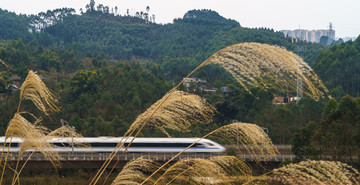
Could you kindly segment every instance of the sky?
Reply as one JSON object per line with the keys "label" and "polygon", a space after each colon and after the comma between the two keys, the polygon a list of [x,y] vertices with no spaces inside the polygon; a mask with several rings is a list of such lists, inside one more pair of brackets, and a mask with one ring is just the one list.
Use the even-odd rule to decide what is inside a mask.
{"label": "sky", "polygon": [[[255,28],[260,27],[272,28],[277,31],[282,30],[306,29],[310,30],[323,29],[328,29],[330,21],[332,22],[337,37],[341,38],[348,37],[357,37],[360,33],[360,0],[300,0],[298,1],[288,0],[195,0],[102,0],[95,0],[96,5],[101,4],[111,7],[118,6],[118,13],[124,15],[129,8],[131,15],[138,11],[145,11],[147,5],[150,7],[150,13],[155,15],[157,23],[172,23],[173,19],[182,17],[188,10],[197,9],[210,9],[215,11],[226,18],[237,20],[243,27]],[[36,14],[40,12],[65,7],[74,8],[78,14],[80,8],[85,9],[86,4],[89,4],[90,0],[0,0],[0,8],[9,10],[18,14]]]}

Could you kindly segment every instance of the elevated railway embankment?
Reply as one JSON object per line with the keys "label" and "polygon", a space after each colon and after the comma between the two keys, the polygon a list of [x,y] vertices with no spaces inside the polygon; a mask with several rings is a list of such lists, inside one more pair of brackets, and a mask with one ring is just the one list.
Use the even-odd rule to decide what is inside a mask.
{"label": "elevated railway embankment", "polygon": [[[62,168],[100,168],[103,163],[108,157],[112,153],[94,152],[60,152],[59,155]],[[252,162],[258,159],[263,162],[270,162],[278,163],[288,159],[292,160],[295,157],[291,151],[291,145],[276,145],[279,152],[277,156],[264,156],[260,153],[252,154],[247,151],[245,147],[237,147],[241,150],[234,153],[241,159],[248,162]],[[127,152],[121,158],[117,168],[122,168],[127,162],[135,159],[139,157],[144,157],[152,159],[158,161],[167,161],[173,157],[178,153],[158,153],[154,152],[142,153]],[[24,163],[30,155],[31,155],[26,166],[33,168],[51,168],[53,167],[49,161],[40,153],[36,153],[32,154],[30,153],[26,153],[21,156],[20,160],[20,164]],[[206,158],[218,156],[227,155],[226,153],[187,153],[185,152],[176,158],[175,161],[187,158]],[[18,153],[12,153],[8,158],[9,164],[16,164],[18,157]],[[122,153],[119,153],[113,158],[112,163],[114,164],[120,157]],[[225,146],[228,151],[236,151],[234,146]]]}

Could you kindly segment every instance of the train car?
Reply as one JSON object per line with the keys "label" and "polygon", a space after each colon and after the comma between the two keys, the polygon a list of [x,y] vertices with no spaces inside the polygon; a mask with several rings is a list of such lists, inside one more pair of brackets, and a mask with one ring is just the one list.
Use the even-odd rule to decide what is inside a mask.
{"label": "train car", "polygon": [[[53,138],[48,141],[54,146],[54,150],[61,152],[112,152],[116,146],[117,147],[120,142],[125,143],[119,151],[124,151],[125,147],[130,143],[133,138],[131,137],[124,142],[125,138],[119,137],[85,137],[83,138]],[[128,152],[138,152],[147,153],[151,152],[162,153],[173,153],[182,151],[193,143],[199,140],[199,138],[146,138],[136,137],[128,149]],[[184,152],[212,153],[221,153],[225,152],[225,148],[219,144],[215,142],[208,139],[203,139],[198,142]],[[22,140],[18,138],[13,138],[10,150],[14,152],[18,151],[20,146],[21,146]],[[4,141],[4,137],[0,137],[0,145],[4,146],[3,145]],[[9,144],[9,138],[7,142]]]}
{"label": "train car", "polygon": [[[14,138],[11,139],[11,141],[10,150],[8,147],[6,147],[4,148],[4,152],[8,151],[9,150],[11,152],[18,152],[23,141],[22,140],[22,139],[14,137]],[[5,137],[0,137],[0,145],[2,151],[4,145]],[[6,144],[7,142],[7,146],[9,146],[8,145],[10,142],[10,138],[8,138]]]}

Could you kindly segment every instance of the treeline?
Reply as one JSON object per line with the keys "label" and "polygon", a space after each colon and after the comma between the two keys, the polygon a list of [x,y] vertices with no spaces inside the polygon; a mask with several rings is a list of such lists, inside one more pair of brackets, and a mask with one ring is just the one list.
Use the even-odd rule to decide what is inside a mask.
{"label": "treeline", "polygon": [[[0,42],[0,58],[4,58],[9,69],[2,65],[0,67],[5,73],[0,74],[5,78],[5,84],[0,82],[0,95],[7,97],[4,101],[0,100],[0,127],[5,128],[15,112],[19,94],[18,91],[10,86],[14,82],[10,80],[11,75],[16,74],[24,81],[29,69],[35,70],[52,91],[59,97],[62,110],[57,114],[51,116],[51,119],[45,116],[43,122],[50,128],[57,128],[60,124],[59,120],[63,119],[83,134],[87,136],[108,135],[113,135],[120,136],[136,118],[140,114],[146,110],[149,106],[159,99],[174,86],[173,82],[168,80],[163,77],[164,69],[161,65],[147,61],[137,62],[107,59],[103,53],[87,53],[87,56],[82,57],[81,54],[70,48],[55,47],[45,48],[41,46],[35,41],[25,44],[20,40],[13,40]],[[30,112],[37,111],[30,104],[25,108]],[[3,131],[7,129],[0,129]]]}
{"label": "treeline", "polygon": [[360,125],[360,97],[354,98],[345,95],[338,103],[335,99],[330,99],[322,111],[321,120],[317,121],[311,121],[297,133],[294,136],[292,142],[293,147],[292,149],[298,160],[313,159],[325,159],[323,158],[351,163],[357,162],[359,166],[358,160],[360,147],[360,130],[358,129]]}
{"label": "treeline", "polygon": [[[12,83],[10,79],[12,74],[18,74],[23,81],[29,69],[37,71],[46,83],[60,98],[62,110],[51,118],[44,117],[44,122],[50,128],[58,127],[60,118],[64,120],[86,136],[112,135],[121,136],[138,115],[159,99],[188,73],[218,50],[230,45],[242,42],[257,42],[282,46],[294,52],[299,46],[304,48],[303,53],[306,60],[326,83],[334,97],[338,100],[345,94],[359,96],[358,75],[359,40],[333,46],[327,51],[328,45],[305,43],[293,43],[281,33],[265,28],[252,29],[241,27],[239,22],[225,18],[212,10],[192,10],[186,13],[183,18],[175,19],[174,23],[162,25],[155,23],[145,16],[119,15],[103,7],[93,5],[88,6],[80,15],[74,14],[74,9],[59,9],[31,16],[19,15],[0,9],[0,58],[9,65],[8,73],[3,73],[7,86],[0,83],[0,91],[8,97],[0,103],[0,127],[4,129],[16,110],[18,91],[11,90],[8,85]],[[240,87],[229,74],[217,66],[209,65],[199,70],[194,76],[208,81],[211,86],[216,87],[218,91],[212,94],[195,91],[206,99],[220,111],[213,123],[205,125],[194,125],[190,133],[169,132],[175,136],[193,136],[200,137],[222,125],[230,123],[234,120],[255,123],[265,128],[275,143],[287,144],[294,134],[311,121],[319,123],[323,119],[320,113],[328,100],[315,101],[305,97],[298,103],[290,103],[276,106],[272,102],[273,95],[260,89],[253,89],[255,97]],[[150,128],[143,131],[143,136],[164,136],[161,132]],[[219,89],[225,85],[229,87],[231,91],[223,93]],[[324,51],[318,58],[320,51]],[[2,71],[5,66],[0,66]]]}
{"label": "treeline", "polygon": [[[187,12],[182,18],[174,20],[174,23],[162,25],[151,22],[148,13],[149,8],[139,16],[127,14],[128,15],[121,15],[104,11],[104,6],[89,4],[86,9],[82,14],[74,14],[75,10],[70,8],[64,8],[40,13],[37,15],[18,15],[4,10],[0,10],[0,15],[4,19],[0,23],[3,35],[1,35],[0,39],[15,39],[22,38],[26,43],[35,38],[43,46],[57,45],[69,47],[74,45],[84,52],[97,50],[109,55],[117,59],[129,59],[133,57],[149,58],[155,61],[161,61],[164,57],[168,56],[172,58],[182,56],[194,57],[198,60],[202,61],[218,50],[224,47],[241,42],[257,42],[281,45],[291,50],[295,50],[295,45],[291,43],[291,39],[284,38],[283,34],[266,28],[254,29],[242,28],[238,22],[223,17],[216,12],[209,10],[192,10]],[[319,44],[314,44],[318,47],[313,47],[313,44],[305,44],[305,48],[310,47],[312,48],[312,52],[305,50],[305,56],[311,56],[313,52],[317,53],[326,46]],[[319,47],[315,52],[313,49]],[[315,59],[311,57],[308,59]]]}
{"label": "treeline", "polygon": [[[75,49],[56,47],[44,48],[35,42],[24,44],[20,39],[1,43],[0,51],[1,57],[7,58],[7,63],[12,67],[5,76],[9,78],[11,74],[19,74],[23,81],[29,69],[37,70],[50,89],[57,94],[61,102],[62,110],[58,114],[52,115],[51,119],[44,117],[44,124],[51,129],[60,126],[60,119],[66,120],[69,125],[74,126],[81,133],[86,136],[112,135],[120,136],[126,131],[137,116],[143,112],[173,87],[179,81],[169,80],[172,71],[167,71],[163,65],[148,61],[125,61],[109,59],[102,53],[89,53],[83,57]],[[256,123],[269,130],[269,134],[275,143],[287,143],[293,133],[310,121],[318,121],[322,104],[305,97],[299,104],[292,103],[284,105],[276,105],[272,104],[273,95],[260,89],[252,89],[255,96],[251,95],[245,90],[227,73],[220,68],[210,65],[201,69],[195,76],[210,81],[212,85],[219,90],[215,93],[210,94],[199,91],[194,92],[204,97],[220,111],[214,122],[206,125],[193,125],[190,133],[170,132],[173,136],[178,137],[194,136],[199,137],[223,125],[230,123],[234,120]],[[16,110],[18,91],[5,90],[2,92],[9,94],[8,99],[0,104],[0,112],[1,127],[5,128]],[[165,136],[160,131],[150,128],[144,130],[142,136]],[[228,84],[230,91],[225,93],[218,89]],[[193,70],[189,68],[179,72],[185,73]]]}
{"label": "treeline", "polygon": [[328,50],[324,51],[318,56],[313,65],[313,68],[315,71],[321,78],[325,84],[330,90],[332,96],[336,97],[340,97],[348,94],[355,97],[360,95],[360,36],[356,40],[334,45]]}
{"label": "treeline", "polygon": [[[299,47],[281,33],[265,28],[252,29],[241,27],[240,23],[223,17],[216,12],[209,10],[190,10],[181,18],[175,19],[174,23],[162,25],[147,21],[148,16],[143,16],[121,15],[104,11],[104,6],[96,6],[92,0],[92,4],[87,5],[86,10],[79,15],[74,13],[74,9],[68,8],[57,9],[52,11],[42,12],[37,15],[17,15],[8,11],[0,10],[1,24],[0,40],[8,40],[21,39],[27,45],[32,45],[41,49],[58,49],[68,50],[70,55],[76,54],[78,58],[91,57],[95,54],[101,53],[107,59],[140,61],[145,60],[162,64],[168,73],[163,74],[169,79],[178,81],[183,78],[188,72],[217,51],[227,46],[243,42],[257,42],[283,46],[290,50],[294,51]],[[305,48],[303,52],[307,62],[312,63],[319,52],[325,49],[327,45],[308,43],[298,43]],[[70,60],[71,65],[66,72],[78,69],[74,60]],[[45,64],[39,69],[48,70],[50,64]],[[210,74],[209,77],[225,75]],[[22,65],[23,61],[19,60],[17,65]],[[11,55],[3,54],[4,59]],[[62,70],[60,65],[56,70]],[[210,78],[210,82],[215,82]]]}
{"label": "treeline", "polygon": [[[59,120],[64,119],[69,125],[73,126],[81,133],[85,136],[101,136],[103,135],[122,136],[134,119],[159,99],[174,86],[173,82],[168,81],[159,76],[154,75],[162,71],[161,66],[149,63],[144,66],[137,63],[117,61],[115,65],[104,65],[103,67],[89,70],[79,70],[71,77],[62,76],[45,78],[44,81],[49,87],[60,98],[61,111],[49,117],[44,116],[43,124],[49,128],[54,129],[62,125]],[[12,91],[4,102],[0,102],[0,127],[5,128],[16,110],[16,106],[18,101],[19,91]],[[37,111],[31,105],[25,105],[25,110],[30,112]],[[4,132],[5,129],[0,129]]]}

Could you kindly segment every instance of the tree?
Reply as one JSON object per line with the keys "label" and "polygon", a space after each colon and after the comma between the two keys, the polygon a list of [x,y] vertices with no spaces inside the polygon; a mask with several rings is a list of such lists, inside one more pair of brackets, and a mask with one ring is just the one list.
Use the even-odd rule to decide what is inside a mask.
{"label": "tree", "polygon": [[80,71],[75,74],[71,79],[70,82],[69,93],[70,93],[72,97],[76,98],[77,97],[82,93],[96,93],[98,85],[102,82],[103,79],[102,74],[97,71],[93,70],[94,71]]}
{"label": "tree", "polygon": [[97,7],[97,11],[104,12],[104,6],[101,4],[100,3]]}
{"label": "tree", "polygon": [[114,136],[124,136],[125,132],[129,129],[129,125],[127,124],[117,116],[116,115],[112,121],[111,122],[112,127],[113,125],[114,131]]}
{"label": "tree", "polygon": [[318,126],[317,122],[311,121],[306,126],[302,128],[299,132],[295,133],[291,140],[292,148],[291,146],[292,151],[296,157],[294,161],[301,161],[312,158],[313,156],[318,154],[317,150],[313,143],[311,142],[311,138],[313,137],[315,130]]}
{"label": "tree", "polygon": [[344,96],[338,104],[335,99],[330,99],[323,110],[322,120],[318,123],[310,122],[305,128],[301,129],[299,133],[295,134],[292,141],[294,153],[300,160],[324,156],[331,156],[331,159],[334,160],[352,163],[357,156],[357,152],[360,148],[358,142],[360,134],[359,126],[360,124],[360,118],[359,114],[360,110],[360,103],[359,99],[356,99],[349,96]]}
{"label": "tree", "polygon": [[360,95],[360,50],[357,46],[358,39],[351,43],[351,41],[339,44],[335,44],[327,50],[322,52],[317,58],[313,64],[313,69],[320,77],[325,83],[329,90],[331,95],[336,98],[339,99],[346,94],[348,94],[355,97]]}
{"label": "tree", "polygon": [[95,1],[94,0],[90,0],[90,5],[89,3],[90,7],[90,10],[93,11],[95,10]]}

